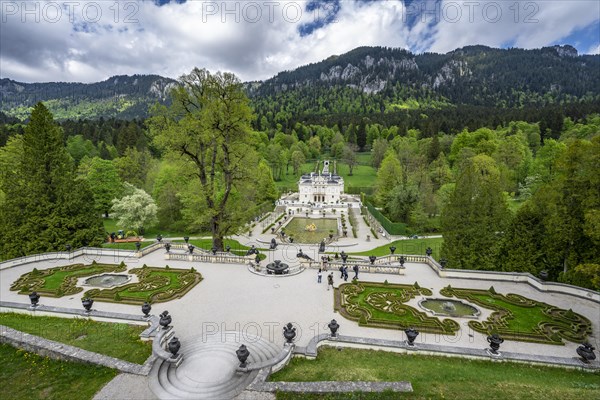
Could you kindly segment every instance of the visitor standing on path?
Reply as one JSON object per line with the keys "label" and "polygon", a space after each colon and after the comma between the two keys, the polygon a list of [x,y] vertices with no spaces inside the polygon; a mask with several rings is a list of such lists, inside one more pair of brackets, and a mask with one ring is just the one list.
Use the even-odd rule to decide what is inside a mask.
{"label": "visitor standing on path", "polygon": [[318,271],[318,283],[321,283],[322,279],[322,271],[320,268]]}
{"label": "visitor standing on path", "polygon": [[329,291],[329,287],[333,288],[333,272],[331,272],[328,276],[328,286],[327,290]]}
{"label": "visitor standing on path", "polygon": [[354,264],[353,270],[355,274],[353,278],[353,280],[356,279],[357,281],[358,277],[359,268],[357,264],[355,266]]}
{"label": "visitor standing on path", "polygon": [[343,268],[343,275],[344,281],[347,281],[348,279],[348,268],[349,267],[345,266]]}
{"label": "visitor standing on path", "polygon": [[344,267],[342,266],[339,267],[340,275],[340,279],[343,279],[344,277]]}

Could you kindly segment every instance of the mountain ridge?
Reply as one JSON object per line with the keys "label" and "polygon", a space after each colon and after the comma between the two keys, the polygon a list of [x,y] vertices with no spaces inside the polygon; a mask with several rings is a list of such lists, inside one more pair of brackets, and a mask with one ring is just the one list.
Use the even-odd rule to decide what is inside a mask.
{"label": "mountain ridge", "polygon": [[[394,112],[408,108],[449,107],[463,104],[492,107],[518,107],[569,103],[588,100],[598,100],[600,93],[600,55],[578,55],[577,50],[570,45],[552,46],[529,50],[513,48],[501,49],[480,45],[461,47],[445,54],[435,53],[414,54],[405,49],[384,47],[358,47],[344,54],[330,56],[324,60],[279,73],[269,79],[243,83],[260,118],[264,116],[270,124],[285,122],[296,116],[348,113],[368,114]],[[23,83],[6,78],[0,79],[0,110],[11,117],[27,118],[29,107],[43,100],[58,119],[113,117],[127,119],[146,118],[149,106],[156,102],[167,103],[169,91],[178,84],[176,80],[158,75],[115,75],[101,82],[89,83],[56,82],[40,83]]]}

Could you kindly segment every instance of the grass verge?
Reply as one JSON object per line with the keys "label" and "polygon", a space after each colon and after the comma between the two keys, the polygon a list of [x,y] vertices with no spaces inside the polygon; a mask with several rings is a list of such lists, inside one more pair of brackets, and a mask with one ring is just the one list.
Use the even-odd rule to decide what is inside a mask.
{"label": "grass verge", "polygon": [[115,323],[99,322],[87,319],[75,318],[71,319],[45,316],[36,316],[14,313],[0,313],[0,325],[4,325],[24,332],[98,353],[139,364],[143,364],[151,353],[151,342],[140,341],[139,334],[146,328],[142,326]]}
{"label": "grass verge", "polygon": [[54,360],[16,349],[6,344],[0,344],[0,382],[2,382],[2,400],[41,399],[55,400],[74,399],[91,399],[95,393],[116,376],[118,372],[115,370],[90,364],[76,363]]}
{"label": "grass verge", "polygon": [[414,391],[406,394],[390,393],[359,393],[316,395],[285,393],[277,393],[277,400],[316,399],[365,399],[451,399],[472,400],[489,399],[502,400],[529,399],[560,400],[567,399],[590,400],[600,398],[600,372],[593,373],[550,367],[534,366],[505,362],[495,362],[431,356],[407,355],[381,351],[349,349],[345,348],[339,351],[334,348],[321,347],[317,358],[313,360],[294,358],[287,367],[271,376],[271,381],[410,381]]}

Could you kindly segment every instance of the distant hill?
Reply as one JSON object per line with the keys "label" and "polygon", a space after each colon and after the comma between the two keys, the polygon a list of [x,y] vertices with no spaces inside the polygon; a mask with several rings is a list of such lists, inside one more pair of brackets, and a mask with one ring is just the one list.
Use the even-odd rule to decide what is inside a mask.
{"label": "distant hill", "polygon": [[143,118],[147,116],[149,107],[156,102],[168,102],[169,91],[177,84],[175,80],[155,75],[140,75],[126,76],[122,75],[112,77],[102,82],[89,84],[57,82],[49,83],[22,83],[7,79],[0,79],[0,110],[8,115],[23,119],[29,117],[30,107],[42,100],[53,113],[57,119],[69,119],[111,117],[126,119]]}
{"label": "distant hill", "polygon": [[[266,81],[245,83],[245,87],[253,103],[258,116],[271,126],[277,123],[289,124],[291,120],[310,115],[368,115],[397,112],[402,110],[452,107],[463,105],[502,108],[520,108],[600,100],[600,55],[578,55],[575,48],[565,45],[530,50],[516,49],[496,49],[484,46],[469,46],[444,54],[427,53],[415,54],[405,50],[381,47],[361,47],[339,56],[332,56],[323,61],[280,73]],[[102,82],[90,84],[74,83],[45,83],[25,84],[6,79],[0,80],[0,110],[13,117],[26,118],[32,105],[43,100],[58,119],[113,117],[127,119],[147,117],[149,106],[157,101],[167,103],[169,90],[176,85],[176,81],[155,75],[135,75],[131,76],[116,76]]]}

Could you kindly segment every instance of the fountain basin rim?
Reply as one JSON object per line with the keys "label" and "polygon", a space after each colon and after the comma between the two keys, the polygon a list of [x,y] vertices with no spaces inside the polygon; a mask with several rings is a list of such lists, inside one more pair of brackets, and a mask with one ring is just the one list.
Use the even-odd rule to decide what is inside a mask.
{"label": "fountain basin rim", "polygon": [[[432,314],[433,316],[446,317],[457,318],[478,319],[481,314],[481,310],[477,307],[471,304],[461,300],[444,298],[434,298],[423,298],[418,301],[418,306],[426,312]],[[422,303],[427,301],[433,301],[448,302],[457,303],[474,309],[476,311],[470,315],[454,315],[450,313],[445,313],[437,312],[426,307]]]}

